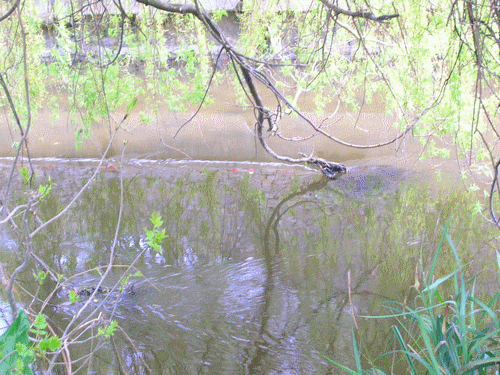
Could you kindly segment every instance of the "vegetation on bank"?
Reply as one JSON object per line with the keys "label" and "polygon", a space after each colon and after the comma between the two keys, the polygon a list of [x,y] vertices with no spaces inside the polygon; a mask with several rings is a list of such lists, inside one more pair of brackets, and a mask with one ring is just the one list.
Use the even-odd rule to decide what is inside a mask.
{"label": "vegetation on bank", "polygon": [[[362,336],[358,340],[353,326],[353,346],[356,368],[351,369],[329,358],[327,359],[349,374],[367,374],[408,373],[413,375],[424,374],[473,374],[482,375],[497,373],[500,366],[500,321],[497,308],[500,291],[488,299],[478,297],[478,283],[482,275],[479,273],[467,279],[465,275],[467,266],[461,262],[457,247],[448,235],[446,226],[429,268],[425,267],[427,260],[422,252],[415,276],[415,282],[408,292],[404,301],[386,301],[386,307],[390,313],[385,316],[363,318],[390,319],[396,322],[392,326],[393,336],[387,346],[391,350],[374,360],[361,350],[358,342],[363,340]],[[450,249],[455,258],[453,272],[440,277],[437,270],[443,261],[439,256]],[[497,274],[500,280],[500,255],[497,250]],[[414,295],[411,291],[417,292],[413,299],[407,298]]]}

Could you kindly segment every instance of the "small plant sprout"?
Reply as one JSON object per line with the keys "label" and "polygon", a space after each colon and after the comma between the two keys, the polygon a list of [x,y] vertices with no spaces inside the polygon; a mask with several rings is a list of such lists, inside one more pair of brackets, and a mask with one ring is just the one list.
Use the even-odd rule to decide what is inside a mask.
{"label": "small plant sprout", "polygon": [[40,200],[43,200],[50,192],[52,188],[52,181],[50,177],[49,175],[49,177],[48,184],[46,185],[43,184],[39,185],[39,190]]}
{"label": "small plant sprout", "polygon": [[120,283],[119,292],[122,293],[125,287],[128,283],[131,277],[141,277],[143,276],[141,272],[139,271],[137,271],[137,272],[133,274],[129,274],[122,279]]}
{"label": "small plant sprout", "polygon": [[30,177],[29,174],[29,170],[27,166],[20,166],[19,169],[21,175],[25,184],[28,184],[29,182]]}
{"label": "small plant sprout", "polygon": [[70,290],[69,293],[69,299],[72,304],[76,304],[79,301],[80,297],[76,291],[74,290]]}
{"label": "small plant sprout", "polygon": [[145,229],[147,240],[147,244],[157,252],[161,254],[164,252],[161,246],[162,241],[168,236],[165,233],[165,229],[160,230],[160,228],[163,224],[162,218],[160,214],[156,212],[153,212],[150,218],[150,220],[153,225],[153,229],[151,230]]}
{"label": "small plant sprout", "polygon": [[109,325],[110,326],[100,327],[98,330],[97,337],[104,335],[105,339],[108,340],[109,340],[111,336],[113,336],[118,324],[117,321],[113,320],[112,320]]}
{"label": "small plant sprout", "polygon": [[37,354],[39,356],[44,357],[46,352],[51,352],[55,351],[60,348],[61,344],[61,340],[56,336],[51,336],[46,330],[47,326],[46,317],[42,314],[38,314],[36,317],[30,330],[31,333],[35,334],[36,338],[39,342],[32,348]]}
{"label": "small plant sprout", "polygon": [[45,280],[48,275],[48,271],[45,272],[41,271],[37,273],[39,274],[33,273],[34,278],[36,279],[40,286],[42,286]]}

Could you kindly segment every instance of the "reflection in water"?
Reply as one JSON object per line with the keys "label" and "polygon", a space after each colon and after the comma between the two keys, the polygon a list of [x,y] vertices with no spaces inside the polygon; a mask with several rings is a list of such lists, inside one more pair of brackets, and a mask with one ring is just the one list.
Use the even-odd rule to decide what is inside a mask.
{"label": "reflection in water", "polygon": [[[385,313],[380,301],[402,300],[413,280],[414,271],[422,249],[424,261],[431,258],[437,236],[436,225],[453,216],[450,235],[459,242],[465,260],[478,253],[485,254],[485,258],[476,257],[471,267],[480,270],[494,245],[486,229],[471,218],[473,201],[465,193],[432,191],[423,183],[426,177],[387,167],[353,168],[349,174],[333,182],[310,170],[282,165],[260,164],[245,165],[189,163],[145,163],[131,160],[124,168],[124,214],[115,264],[129,264],[140,255],[135,265],[146,278],[134,278],[125,293],[111,293],[103,306],[92,302],[108,319],[116,319],[130,340],[119,333],[96,352],[91,365],[96,374],[115,372],[120,367],[130,373],[169,374],[173,373],[242,374],[276,373],[297,374],[323,374],[336,372],[322,356],[327,356],[347,365],[352,363],[351,309],[359,316]],[[65,219],[34,240],[40,256],[59,273],[68,276],[106,264],[116,227],[120,201],[118,172],[107,168]],[[50,176],[55,182],[52,195],[42,202],[39,211],[50,217],[63,207],[93,170],[89,163],[55,163],[48,169],[41,161],[36,169],[41,180]],[[360,335],[375,356],[387,350],[390,320],[365,320],[359,317]],[[154,210],[162,215],[168,236],[162,244],[163,255],[156,254],[146,246],[144,227],[152,227],[148,219]],[[62,330],[72,317],[67,295],[62,291],[53,297],[45,311],[54,326]],[[9,232],[0,232],[0,248],[10,270],[16,263],[17,251]],[[90,347],[82,344],[71,348],[71,359],[84,358]],[[97,275],[85,272],[71,283],[92,285]],[[351,273],[352,306],[347,293],[347,272]],[[105,283],[113,285],[122,273],[117,270]],[[24,279],[28,291],[36,287],[27,274]],[[453,262],[442,262],[444,273]],[[24,196],[20,193],[14,198],[21,202]]]}

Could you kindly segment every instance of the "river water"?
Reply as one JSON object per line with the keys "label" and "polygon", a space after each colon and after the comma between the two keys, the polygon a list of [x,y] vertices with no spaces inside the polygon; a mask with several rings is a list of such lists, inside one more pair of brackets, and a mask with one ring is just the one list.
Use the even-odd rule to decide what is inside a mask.
{"label": "river water", "polygon": [[[102,284],[112,289],[131,263],[135,265],[127,273],[141,272],[143,276],[131,277],[123,293],[97,294],[75,326],[93,311],[100,313],[99,320],[116,320],[120,327],[111,340],[85,340],[91,332],[84,333],[68,350],[75,372],[97,374],[124,373],[135,374],[340,374],[327,358],[355,367],[352,339],[355,315],[359,328],[355,333],[371,359],[391,350],[391,319],[370,319],[365,316],[388,314],[384,301],[402,301],[414,280],[415,270],[422,257],[424,269],[430,263],[445,224],[450,220],[449,234],[457,244],[471,274],[481,270],[482,293],[493,294],[498,286],[491,260],[498,245],[494,229],[478,214],[473,215],[475,197],[454,185],[454,176],[445,174],[439,182],[433,172],[384,164],[385,158],[347,162],[351,171],[334,182],[309,167],[265,162],[220,162],[136,159],[126,158],[120,171],[117,159],[107,161],[94,180],[68,214],[33,239],[33,249],[62,279],[65,285],[49,296],[56,285],[54,280],[39,288],[29,271],[20,277],[19,300],[26,305],[31,300],[30,293],[39,296],[32,306],[40,309],[42,299],[49,298],[43,312],[58,335],[67,327],[75,311],[89,299],[84,294],[76,304],[70,304],[66,290],[95,285],[109,260],[120,209],[120,176],[123,180],[123,206],[112,269]],[[53,181],[52,193],[36,209],[41,220],[47,220],[68,203],[98,166],[95,159],[44,159],[34,160],[37,182]],[[10,273],[23,255],[16,238],[6,226],[0,231],[0,255]],[[161,215],[166,233],[161,255],[147,246],[145,228],[153,228],[149,218],[154,211]],[[453,256],[449,250],[442,252],[437,274],[444,275],[453,268]],[[21,204],[26,198],[18,175],[12,189],[12,201]],[[0,161],[2,185],[10,171],[10,158]],[[62,365],[55,373],[64,373]]]}
{"label": "river water", "polygon": [[[253,113],[226,103],[224,91],[216,91],[214,104],[205,108],[173,139],[174,134],[190,115],[161,112],[147,125],[135,111],[123,126],[96,177],[64,217],[35,236],[32,245],[37,256],[61,278],[38,285],[31,272],[44,270],[34,264],[20,277],[15,296],[26,310],[43,311],[55,333],[61,335],[65,329],[74,330],[65,356],[75,374],[336,374],[340,372],[327,358],[354,368],[352,333],[356,318],[358,342],[369,360],[391,350],[391,320],[365,317],[387,314],[386,301],[402,302],[415,281],[415,267],[428,268],[446,222],[470,274],[481,271],[481,292],[492,296],[498,288],[496,272],[492,264],[498,244],[497,232],[475,209],[480,196],[464,190],[453,160],[419,160],[421,145],[409,138],[385,148],[373,150],[347,149],[315,137],[307,142],[285,143],[276,136],[267,140],[278,152],[295,158],[300,152],[347,164],[350,172],[333,182],[308,166],[275,163],[254,140]],[[75,149],[75,129],[69,126],[69,114],[62,105],[57,121],[48,110],[35,115],[29,141],[37,185],[53,180],[52,192],[36,207],[36,217],[45,222],[64,208],[94,173],[114,127],[124,115],[115,115],[113,126],[96,126],[90,139],[83,140],[82,149]],[[383,114],[383,103],[376,99],[360,116],[340,111],[329,119],[331,133],[356,144],[378,143],[394,137],[393,118]],[[23,257],[23,249],[13,231],[5,225],[0,228],[0,260],[10,274]],[[11,170],[15,133],[7,127],[0,127],[0,186],[2,194]],[[147,245],[146,229],[152,230],[151,213],[161,214],[166,235],[159,254]],[[26,202],[28,189],[17,168],[8,200],[10,208]],[[311,135],[303,120],[285,119],[279,123],[283,136]],[[453,269],[453,256],[449,248],[442,252],[436,275],[442,276]],[[109,340],[89,339],[113,319],[120,327]],[[111,291],[90,297],[82,291],[95,288],[111,258],[113,266],[101,285]],[[130,278],[122,293],[117,292],[122,276],[139,272],[143,275]],[[73,304],[69,301],[69,290],[81,292],[80,300]],[[3,320],[8,320],[9,307],[0,304]],[[388,360],[375,363],[388,370],[394,365]],[[88,306],[73,323],[72,316],[88,302]],[[123,140],[127,142],[125,158],[120,161]],[[145,111],[147,106],[139,101],[137,111]],[[61,363],[54,373],[66,373]],[[307,114],[321,123],[321,115]],[[39,224],[31,217],[31,231]]]}

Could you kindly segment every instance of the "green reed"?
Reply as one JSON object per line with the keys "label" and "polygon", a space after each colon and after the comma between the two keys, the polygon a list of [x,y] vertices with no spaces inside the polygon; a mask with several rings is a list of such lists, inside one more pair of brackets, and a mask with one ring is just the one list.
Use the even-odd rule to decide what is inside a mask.
{"label": "green reed", "polygon": [[[385,362],[384,368],[391,367],[390,373],[429,374],[472,374],[476,375],[500,373],[500,323],[496,307],[499,291],[488,301],[482,301],[476,297],[476,284],[478,273],[466,281],[463,271],[463,267],[456,247],[448,235],[446,226],[428,272],[420,271],[419,278],[423,283],[421,292],[418,280],[413,287],[418,292],[413,309],[405,303],[390,302],[386,307],[390,310],[391,314],[369,318],[393,318],[397,323],[392,326],[393,336],[391,343],[397,349],[389,351],[370,364],[368,369],[363,368],[361,354],[353,327],[353,345],[356,369],[351,369],[327,358],[332,363],[350,374],[388,374],[373,363]],[[455,259],[454,271],[442,277],[438,277],[436,270],[445,242],[450,246]],[[437,289],[451,291],[450,297],[445,299]],[[496,259],[500,278],[500,255],[497,250]]]}

